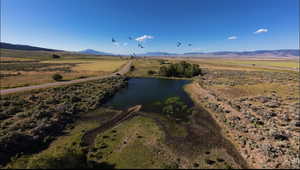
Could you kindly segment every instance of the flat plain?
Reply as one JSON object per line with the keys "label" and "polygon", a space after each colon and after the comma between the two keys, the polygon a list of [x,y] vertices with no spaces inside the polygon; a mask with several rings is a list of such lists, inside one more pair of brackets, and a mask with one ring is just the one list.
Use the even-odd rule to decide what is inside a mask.
{"label": "flat plain", "polygon": [[[39,51],[31,52],[32,51],[20,53],[20,50],[1,50],[1,72],[0,76],[2,81],[1,82],[1,89],[5,89],[17,87],[21,87],[25,86],[42,84],[56,81],[52,79],[53,74],[59,74],[63,76],[63,80],[65,81],[88,77],[107,75],[111,73],[116,71],[124,65],[128,61],[118,58],[120,57],[102,56],[87,56],[79,54],[68,53],[64,53],[42,52]],[[61,58],[54,59],[51,55],[56,54],[61,56]]]}
{"label": "flat plain", "polygon": [[[298,166],[297,161],[298,154],[296,151],[300,144],[299,128],[297,124],[299,108],[299,76],[297,60],[277,59],[234,59],[182,58],[132,58],[133,69],[126,75],[130,78],[146,77],[150,78],[184,79],[191,81],[184,89],[193,101],[194,105],[191,109],[191,113],[185,115],[181,118],[165,115],[161,113],[148,113],[141,111],[126,115],[126,110],[118,110],[101,105],[127,85],[127,77],[118,77],[23,93],[2,96],[1,101],[0,130],[2,135],[0,141],[8,147],[15,147],[9,153],[11,157],[1,156],[6,159],[5,168],[70,168],[74,167],[89,168],[227,168],[294,168]],[[1,88],[31,85],[35,83],[40,84],[53,81],[50,76],[54,73],[59,73],[63,75],[65,80],[109,74],[123,66],[129,60],[113,56],[79,56],[62,53],[60,59],[53,59],[50,53],[41,52],[37,53],[24,53],[33,57],[23,57],[19,51],[13,58],[14,51],[6,51],[7,55],[1,58],[1,74],[3,74]],[[202,75],[189,78],[164,77],[159,74],[161,66],[167,66],[184,61],[198,65],[202,71]],[[24,143],[29,143],[33,144],[34,151],[25,150],[23,145],[16,143],[17,139],[23,139]],[[85,135],[97,132],[97,129],[103,129],[92,138],[93,143],[86,144]],[[31,105],[36,105],[32,110]]]}

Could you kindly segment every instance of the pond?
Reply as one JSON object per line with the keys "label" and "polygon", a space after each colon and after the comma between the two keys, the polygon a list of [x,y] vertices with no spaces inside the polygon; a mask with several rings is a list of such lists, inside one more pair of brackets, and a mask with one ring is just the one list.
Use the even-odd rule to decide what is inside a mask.
{"label": "pond", "polygon": [[122,89],[109,100],[104,106],[108,106],[117,109],[126,109],[133,106],[138,105],[142,105],[142,111],[158,111],[157,102],[161,102],[170,97],[174,97],[176,96],[180,97],[185,104],[189,106],[194,105],[188,94],[184,91],[183,86],[191,82],[188,80],[173,80],[169,79],[147,78],[131,78],[128,82],[128,87]]}

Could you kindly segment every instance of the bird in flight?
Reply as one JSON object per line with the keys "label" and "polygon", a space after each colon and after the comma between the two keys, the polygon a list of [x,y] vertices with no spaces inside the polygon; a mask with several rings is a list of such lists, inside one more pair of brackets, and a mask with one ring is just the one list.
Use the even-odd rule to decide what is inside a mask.
{"label": "bird in flight", "polygon": [[144,48],[139,42],[138,47],[143,48]]}
{"label": "bird in flight", "polygon": [[177,47],[179,47],[183,44],[182,43],[178,41],[177,43]]}
{"label": "bird in flight", "polygon": [[113,38],[112,37],[112,42],[115,43],[117,41]]}
{"label": "bird in flight", "polygon": [[188,44],[188,46],[192,46],[192,44]]}
{"label": "bird in flight", "polygon": [[128,37],[129,41],[130,40],[134,39],[132,37]]}

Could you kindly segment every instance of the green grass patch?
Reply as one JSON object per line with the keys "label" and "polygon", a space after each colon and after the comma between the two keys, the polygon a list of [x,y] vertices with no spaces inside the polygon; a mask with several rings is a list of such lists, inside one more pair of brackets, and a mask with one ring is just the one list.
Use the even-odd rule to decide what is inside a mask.
{"label": "green grass patch", "polygon": [[169,162],[170,157],[170,153],[167,153],[165,148],[163,144],[164,137],[163,133],[152,119],[147,118],[143,117],[136,117],[131,120],[126,122],[125,122],[119,126],[110,130],[108,130],[102,134],[97,136],[94,149],[94,152],[90,152],[89,159],[93,159],[99,163],[104,162],[115,165],[117,169],[118,168],[161,168],[164,166],[163,163]]}

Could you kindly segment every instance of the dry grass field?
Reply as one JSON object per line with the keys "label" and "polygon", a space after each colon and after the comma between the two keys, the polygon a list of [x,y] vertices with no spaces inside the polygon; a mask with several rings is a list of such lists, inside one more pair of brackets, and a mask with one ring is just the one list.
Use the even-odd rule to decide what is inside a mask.
{"label": "dry grass field", "polygon": [[74,67],[74,70],[77,71],[96,71],[113,72],[115,71],[127,62],[124,60],[103,60],[101,61],[97,61],[89,63],[81,64],[78,65]]}
{"label": "dry grass field", "polygon": [[[204,75],[189,78],[193,82],[185,87],[194,102],[209,112],[194,110],[190,118],[191,122],[177,122],[178,120],[158,115],[142,113],[138,116],[127,119],[113,128],[104,131],[95,136],[93,144],[86,146],[83,137],[88,131],[102,125],[122,112],[102,108],[79,117],[81,118],[65,130],[67,135],[62,135],[52,142],[48,148],[39,153],[20,157],[10,163],[7,167],[16,168],[29,167],[52,167],[51,161],[56,160],[61,168],[72,162],[70,165],[93,167],[98,164],[109,168],[183,168],[238,168],[242,166],[254,168],[275,167],[295,167],[296,149],[299,145],[299,136],[295,127],[296,114],[299,109],[299,72],[292,69],[295,65],[295,60],[235,60],[213,59],[166,59],[136,59],[132,61],[135,69],[127,75],[134,77],[160,77],[158,73],[161,67],[184,60],[199,65]],[[37,83],[38,84],[51,81],[52,74],[57,72],[63,75],[65,80],[88,76],[104,75],[115,71],[127,62],[118,58],[103,59],[87,58],[69,58],[40,60],[36,59],[23,60],[19,58],[6,57],[1,63],[3,76],[7,87],[10,82],[12,86]],[[80,92],[88,97],[84,100],[77,96],[79,86],[70,87],[68,92],[63,91],[57,92],[62,100],[69,99],[71,103],[76,102],[91,102],[76,104],[75,108],[88,109],[91,103],[96,109],[99,94],[90,84],[86,83]],[[46,103],[61,103],[44,94],[47,99]],[[7,112],[15,113],[13,109],[5,102]],[[15,117],[22,117],[28,113],[20,111]],[[116,84],[110,80],[105,83],[112,87]],[[18,124],[7,124],[2,125],[13,127],[17,127]],[[209,129],[220,129],[220,132],[207,131]],[[38,98],[29,96],[27,100],[34,100]],[[155,71],[157,73],[149,75],[149,70]],[[197,139],[204,139],[210,143],[207,143]],[[95,95],[86,94],[87,90]],[[282,159],[291,160],[283,163]],[[198,122],[207,122],[202,125]],[[250,63],[256,63],[253,67]],[[14,101],[13,97],[8,101]],[[21,99],[19,103],[25,103]]]}
{"label": "dry grass field", "polygon": [[299,70],[299,60],[291,59],[240,59],[220,59],[222,58],[216,59],[205,59],[201,58],[203,59],[187,59],[189,60],[200,64],[206,66],[213,66],[217,68],[218,67],[222,68],[223,67],[227,67],[228,69],[233,68],[231,69],[236,69],[240,68],[245,70],[263,70],[267,69],[288,70],[293,70],[291,71]]}
{"label": "dry grass field", "polygon": [[36,85],[45,83],[54,82],[52,78],[53,74],[57,73],[63,76],[64,81],[88,77],[106,75],[116,71],[128,61],[118,58],[120,57],[104,56],[84,56],[80,54],[76,55],[72,53],[64,53],[60,54],[62,58],[54,59],[50,56],[54,53],[46,52],[29,52],[17,50],[1,50],[1,61],[0,74],[1,80],[0,89],[5,89],[10,88],[27,86],[32,85]]}

